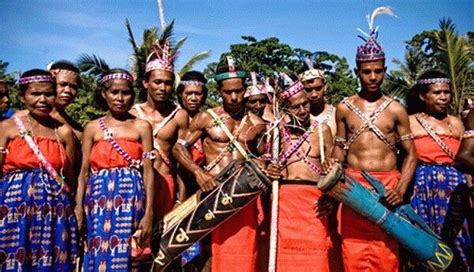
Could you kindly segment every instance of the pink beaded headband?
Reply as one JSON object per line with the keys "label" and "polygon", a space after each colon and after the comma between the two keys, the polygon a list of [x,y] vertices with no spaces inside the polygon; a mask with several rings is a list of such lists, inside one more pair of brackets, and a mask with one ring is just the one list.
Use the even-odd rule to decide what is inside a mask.
{"label": "pink beaded headband", "polygon": [[55,80],[52,76],[48,75],[34,75],[36,76],[32,76],[22,77],[20,78],[19,83],[20,85],[24,85],[32,83],[43,82],[49,82],[54,83],[55,81]]}
{"label": "pink beaded headband", "polygon": [[418,85],[427,84],[444,83],[450,83],[450,79],[448,78],[427,78],[429,79],[424,79],[416,80],[415,84]]}
{"label": "pink beaded headband", "polygon": [[124,73],[114,73],[106,75],[100,80],[101,85],[102,84],[110,80],[115,79],[124,79],[130,82],[131,83],[133,83],[133,77],[128,74]]}
{"label": "pink beaded headband", "polygon": [[[168,42],[164,42],[166,43],[162,47],[157,43],[155,46],[154,51],[148,56],[145,71],[147,73],[154,70],[163,70],[171,72],[174,72],[174,61],[177,57],[179,53],[178,50],[171,54],[171,49]],[[155,55],[156,59],[150,59]]]}
{"label": "pink beaded headband", "polygon": [[183,80],[182,82],[181,80],[179,84],[186,86],[204,86],[205,84],[205,83],[200,81],[194,80]]}

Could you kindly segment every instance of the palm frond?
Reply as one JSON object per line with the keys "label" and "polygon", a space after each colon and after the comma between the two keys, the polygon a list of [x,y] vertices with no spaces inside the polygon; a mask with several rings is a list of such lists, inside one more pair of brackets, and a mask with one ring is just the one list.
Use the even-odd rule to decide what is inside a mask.
{"label": "palm frond", "polygon": [[171,42],[172,40],[173,33],[174,29],[174,20],[168,25],[167,25],[165,29],[163,29],[161,34],[159,38],[159,42],[161,46],[162,45],[167,41]]}
{"label": "palm frond", "polygon": [[178,74],[181,76],[185,74],[186,72],[190,71],[195,64],[200,61],[210,56],[210,51],[205,51],[194,54],[186,63],[185,63],[181,69]]}
{"label": "palm frond", "polygon": [[138,50],[138,47],[135,40],[131,26],[130,22],[129,21],[127,17],[125,23],[129,37],[128,40],[132,46],[133,49],[136,54]]}
{"label": "palm frond", "polygon": [[81,72],[95,76],[99,76],[106,72],[106,71],[110,70],[110,68],[106,61],[100,57],[95,55],[95,54],[90,55],[86,54],[81,54],[77,62],[77,65]]}

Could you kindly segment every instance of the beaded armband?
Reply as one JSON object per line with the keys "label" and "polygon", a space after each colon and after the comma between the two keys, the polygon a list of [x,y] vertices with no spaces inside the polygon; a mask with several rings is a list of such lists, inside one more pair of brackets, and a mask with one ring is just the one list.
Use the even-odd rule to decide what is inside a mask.
{"label": "beaded armband", "polygon": [[414,135],[412,133],[408,133],[408,134],[403,135],[399,137],[399,142],[408,141],[408,140],[412,140],[414,139]]}
{"label": "beaded armband", "polygon": [[462,136],[463,139],[468,138],[473,138],[474,136],[474,130],[466,130]]}
{"label": "beaded armband", "polygon": [[177,141],[177,143],[187,148],[188,146],[189,148],[189,144],[186,140],[178,138]]}
{"label": "beaded armband", "polygon": [[344,148],[346,143],[346,139],[338,136],[335,136],[333,141],[334,145],[338,146],[342,148]]}
{"label": "beaded armband", "polygon": [[154,150],[150,150],[152,151],[144,152],[143,151],[142,158],[144,159],[148,159],[152,161],[156,159],[157,158],[156,151]]}
{"label": "beaded armband", "polygon": [[4,155],[8,154],[9,150],[8,149],[4,147],[0,147],[0,154],[6,154]]}

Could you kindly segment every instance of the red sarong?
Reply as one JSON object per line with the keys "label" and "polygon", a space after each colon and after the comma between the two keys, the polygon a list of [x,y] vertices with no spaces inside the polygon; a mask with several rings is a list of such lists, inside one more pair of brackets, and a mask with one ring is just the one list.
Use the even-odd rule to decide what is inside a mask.
{"label": "red sarong", "polygon": [[[353,271],[399,271],[398,250],[398,242],[387,234],[384,230],[374,223],[365,218],[342,204],[341,219],[341,230],[343,259],[346,272]],[[384,184],[385,188],[395,188],[398,183],[400,176],[399,171],[371,171],[370,174]],[[363,186],[373,188],[361,175],[359,170],[351,169],[347,169],[345,174],[351,176],[360,182]]]}
{"label": "red sarong", "polygon": [[314,201],[318,200],[322,194],[316,186],[310,185],[299,185],[287,184],[280,187],[279,203],[278,230],[277,271],[329,271],[329,253],[332,247],[327,218],[317,218],[314,208]]}
{"label": "red sarong", "polygon": [[258,214],[256,200],[254,200],[231,218],[212,232],[212,272],[217,272],[221,271],[226,272],[236,271],[243,272],[249,271],[250,272],[256,271],[257,228],[257,222]]}
{"label": "red sarong", "polygon": [[172,175],[162,175],[155,172],[155,188],[154,209],[154,216],[156,219],[160,219],[166,214],[172,210],[175,202],[174,191],[174,179]]}

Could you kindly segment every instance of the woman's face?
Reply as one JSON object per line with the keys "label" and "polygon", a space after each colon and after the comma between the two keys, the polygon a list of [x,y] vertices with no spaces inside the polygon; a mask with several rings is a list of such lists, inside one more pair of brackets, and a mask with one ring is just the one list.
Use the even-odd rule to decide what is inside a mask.
{"label": "woman's face", "polygon": [[119,113],[123,113],[129,111],[133,102],[134,95],[133,91],[129,86],[129,82],[124,79],[113,79],[109,88],[102,92],[102,96],[105,100],[109,111]]}
{"label": "woman's face", "polygon": [[54,105],[54,101],[56,97],[56,91],[53,84],[49,82],[38,82],[34,83],[30,83],[27,88],[25,92],[21,98],[21,102],[25,105],[32,115],[45,117],[49,116],[49,115],[52,110]]}
{"label": "woman's face", "polygon": [[427,92],[423,94],[420,94],[420,99],[425,102],[426,107],[425,110],[430,112],[437,113],[441,113],[446,112],[448,108],[451,101],[451,91],[449,83],[433,83],[435,84],[430,84]]}

